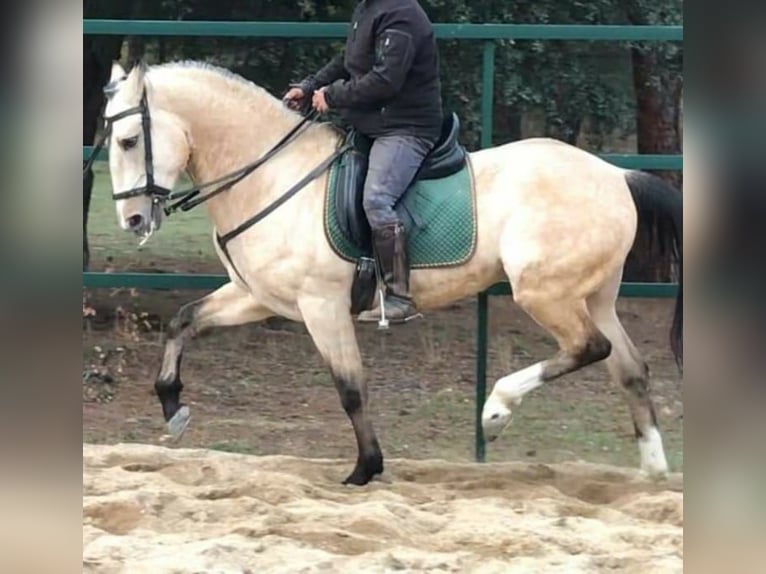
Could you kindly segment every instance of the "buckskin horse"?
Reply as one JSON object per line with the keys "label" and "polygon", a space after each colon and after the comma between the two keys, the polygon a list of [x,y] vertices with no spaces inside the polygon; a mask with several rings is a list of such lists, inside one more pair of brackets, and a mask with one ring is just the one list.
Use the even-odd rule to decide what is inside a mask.
{"label": "buckskin horse", "polygon": [[[369,145],[365,138],[290,109],[264,89],[227,70],[197,62],[176,62],[149,67],[141,62],[127,72],[115,63],[106,92],[104,144],[109,148],[109,166],[120,227],[147,239],[169,214],[205,203],[214,229],[213,243],[231,281],[208,295],[182,306],[170,323],[155,388],[170,435],[179,438],[190,421],[189,407],[181,402],[181,360],[185,342],[206,329],[250,323],[277,316],[303,322],[333,377],[342,405],[353,427],[358,447],[357,463],[343,484],[364,485],[384,469],[382,452],[367,409],[368,393],[355,331],[355,315],[379,302],[378,274],[360,199]],[[642,470],[653,476],[666,476],[668,466],[649,390],[649,368],[620,323],[615,308],[625,263],[641,224],[682,264],[682,194],[651,174],[622,169],[588,152],[554,139],[532,138],[468,153],[458,141],[459,119],[453,114],[445,117],[443,135],[397,207],[410,232],[411,291],[419,310],[432,310],[473,295],[500,281],[509,280],[515,302],[556,339],[559,349],[553,356],[497,380],[482,410],[483,430],[489,441],[496,439],[511,421],[511,409],[536,387],[601,360],[624,392],[633,420]],[[670,347],[682,372],[682,294],[680,287],[670,330]],[[192,179],[191,189],[172,191],[183,171]]]}

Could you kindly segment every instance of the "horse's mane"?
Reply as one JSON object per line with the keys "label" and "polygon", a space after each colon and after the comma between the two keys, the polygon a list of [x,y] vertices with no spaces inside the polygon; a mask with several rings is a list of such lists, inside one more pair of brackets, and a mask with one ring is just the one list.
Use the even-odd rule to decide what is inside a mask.
{"label": "horse's mane", "polygon": [[151,80],[152,74],[160,74],[165,71],[183,70],[194,71],[213,74],[234,88],[247,92],[256,97],[262,102],[268,103],[274,112],[282,114],[286,118],[290,119],[299,118],[299,114],[283,105],[280,100],[263,87],[228,69],[208,62],[195,60],[181,60],[149,66],[147,77]]}
{"label": "horse's mane", "polygon": [[240,75],[226,68],[207,62],[195,60],[181,60],[153,65],[149,68],[150,72],[154,70],[159,71],[170,69],[189,69],[213,72],[218,74],[229,80],[236,82],[245,87],[262,92],[268,93],[265,89]]}

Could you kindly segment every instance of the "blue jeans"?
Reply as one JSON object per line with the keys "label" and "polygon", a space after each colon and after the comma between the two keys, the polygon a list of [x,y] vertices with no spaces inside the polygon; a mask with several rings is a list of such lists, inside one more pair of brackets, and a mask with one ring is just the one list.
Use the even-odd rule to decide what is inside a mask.
{"label": "blue jeans", "polygon": [[415,136],[405,135],[380,136],[373,141],[369,156],[369,164],[363,194],[363,204],[370,226],[374,230],[400,222],[393,208],[412,182],[424,159],[434,146],[435,141]]}

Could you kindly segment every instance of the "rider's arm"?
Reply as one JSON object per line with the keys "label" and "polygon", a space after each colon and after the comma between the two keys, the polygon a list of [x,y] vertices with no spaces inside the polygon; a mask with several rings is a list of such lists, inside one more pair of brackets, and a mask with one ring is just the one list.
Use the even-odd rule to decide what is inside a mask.
{"label": "rider's arm", "polygon": [[323,86],[326,86],[338,80],[343,80],[350,77],[344,65],[344,53],[341,52],[315,74],[308,76],[297,85],[309,96],[317,89]]}
{"label": "rider's arm", "polygon": [[375,36],[375,62],[373,67],[367,74],[355,79],[342,79],[331,84],[325,91],[325,97],[329,107],[356,107],[385,102],[397,94],[401,88],[412,65],[415,53],[414,37],[417,37],[417,32],[405,12],[394,12],[383,17],[377,28]]}

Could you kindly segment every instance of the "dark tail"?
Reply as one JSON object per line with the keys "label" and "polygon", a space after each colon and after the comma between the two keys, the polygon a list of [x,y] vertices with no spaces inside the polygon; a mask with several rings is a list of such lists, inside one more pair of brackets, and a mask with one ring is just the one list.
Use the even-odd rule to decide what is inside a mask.
{"label": "dark tail", "polygon": [[661,253],[665,254],[670,250],[672,256],[678,264],[678,292],[672,325],[670,332],[670,345],[679,369],[683,372],[683,302],[682,295],[683,271],[682,262],[683,212],[682,193],[657,176],[639,171],[629,171],[626,175],[626,180],[638,212],[638,232],[646,231],[651,239],[653,249],[655,241]]}

